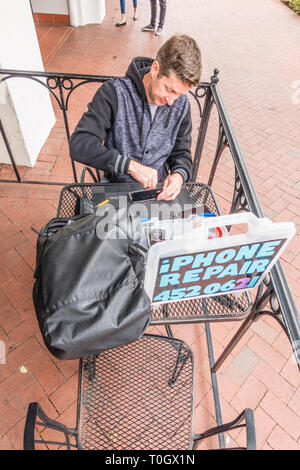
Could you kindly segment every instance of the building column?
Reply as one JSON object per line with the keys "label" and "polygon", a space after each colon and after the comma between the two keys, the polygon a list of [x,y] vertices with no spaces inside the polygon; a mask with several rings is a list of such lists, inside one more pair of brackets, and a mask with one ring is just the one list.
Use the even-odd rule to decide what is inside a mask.
{"label": "building column", "polygon": [[[39,84],[27,78],[11,78],[0,85],[0,117],[17,164],[20,165],[33,166],[55,122],[55,118],[48,90]],[[0,68],[4,69],[38,71],[44,71],[43,64],[35,27],[29,1],[10,0],[8,1],[0,1]],[[5,163],[10,162],[3,140],[0,134],[0,162]]]}
{"label": "building column", "polygon": [[69,8],[70,20],[71,26],[81,26],[86,24],[97,23],[97,24],[102,22],[104,18],[105,14],[105,0],[68,0]]}

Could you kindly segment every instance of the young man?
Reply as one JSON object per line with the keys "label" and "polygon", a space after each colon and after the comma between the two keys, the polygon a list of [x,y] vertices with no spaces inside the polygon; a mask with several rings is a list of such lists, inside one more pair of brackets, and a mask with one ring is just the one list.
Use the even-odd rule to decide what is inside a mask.
{"label": "young man", "polygon": [[153,32],[155,31],[155,35],[158,36],[162,34],[166,13],[166,0],[159,0],[160,12],[158,26],[156,30],[157,7],[157,0],[150,0],[151,6],[151,17],[150,24],[142,28],[142,31],[146,31]]}
{"label": "young man", "polygon": [[191,88],[199,83],[201,74],[201,52],[195,40],[187,35],[175,35],[160,47],[155,60],[141,56],[133,59],[124,78],[118,78],[105,82],[98,90],[88,107],[88,111],[83,115],[70,139],[70,150],[71,158],[86,165],[103,170],[106,178],[112,182],[131,182],[138,181],[145,189],[154,189],[158,182],[163,182],[163,190],[157,199],[171,201],[179,194],[182,184],[189,179],[192,165],[191,148],[191,133],[192,127],[190,105],[186,94]]}

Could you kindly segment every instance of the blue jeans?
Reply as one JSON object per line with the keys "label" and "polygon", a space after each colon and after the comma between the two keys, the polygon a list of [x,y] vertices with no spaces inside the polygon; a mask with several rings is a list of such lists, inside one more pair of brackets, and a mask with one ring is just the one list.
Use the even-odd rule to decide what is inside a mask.
{"label": "blue jeans", "polygon": [[[125,14],[125,0],[120,0],[120,2],[121,14]],[[137,0],[133,0],[133,8],[137,8]]]}
{"label": "blue jeans", "polygon": [[105,176],[103,176],[100,182],[101,183],[110,183],[110,179],[109,181]]}

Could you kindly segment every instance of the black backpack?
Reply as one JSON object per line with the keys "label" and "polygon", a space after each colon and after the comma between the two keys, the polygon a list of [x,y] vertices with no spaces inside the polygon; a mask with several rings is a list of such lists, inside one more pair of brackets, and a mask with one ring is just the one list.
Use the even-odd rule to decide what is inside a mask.
{"label": "black backpack", "polygon": [[[125,219],[130,229],[127,213],[119,214],[117,221],[93,214],[83,217],[77,217],[66,219],[53,219],[41,230],[37,242],[37,255],[33,296],[35,310],[44,342],[50,352],[58,359],[75,359],[89,355],[93,355],[114,347],[127,344],[141,338],[151,319],[151,306],[149,298],[143,288],[145,261],[144,254],[128,230],[121,227]],[[105,231],[105,222],[109,228]],[[99,227],[101,234],[99,238]]]}

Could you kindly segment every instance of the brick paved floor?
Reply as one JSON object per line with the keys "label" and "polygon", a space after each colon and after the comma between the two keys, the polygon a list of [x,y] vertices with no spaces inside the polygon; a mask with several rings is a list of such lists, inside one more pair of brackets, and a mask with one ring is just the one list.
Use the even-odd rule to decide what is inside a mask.
{"label": "brick paved floor", "polygon": [[[37,30],[46,71],[123,75],[132,56],[138,55],[153,56],[160,45],[175,32],[191,34],[198,40],[203,52],[203,81],[208,81],[215,67],[220,70],[220,89],[265,215],[276,221],[294,221],[297,227],[297,235],[282,256],[282,263],[298,309],[300,305],[299,283],[300,275],[299,211],[300,173],[300,106],[296,86],[300,79],[299,45],[300,41],[300,18],[277,0],[253,0],[249,2],[234,0],[188,0],[182,9],[182,0],[172,0],[168,9],[164,33],[160,38],[140,31],[140,27],[149,22],[149,9],[146,1],[139,9],[139,22],[129,20],[125,28],[115,28],[114,23],[119,20],[119,1],[111,0],[107,6],[107,14],[102,24],[78,27],[38,25]],[[49,415],[71,426],[75,426],[76,406],[77,361],[58,361],[49,354],[43,344],[34,312],[31,298],[36,236],[31,227],[38,229],[55,214],[60,188],[55,186],[0,184],[1,253],[0,274],[0,339],[6,343],[6,365],[0,365],[0,449],[21,449],[26,410],[30,401],[39,401]],[[300,374],[294,363],[290,345],[277,323],[267,317],[252,326],[218,373],[223,421],[229,420],[245,407],[254,408],[259,449],[300,449]],[[214,424],[213,402],[203,325],[174,327],[175,334],[193,346],[196,358],[196,414],[202,425],[197,424],[197,431]],[[57,121],[33,169],[21,168],[23,179],[72,182],[72,175],[62,118],[57,113]],[[232,167],[229,156],[224,152],[213,189],[224,212],[229,208],[231,195]],[[72,131],[95,90],[95,85],[86,85],[73,99],[69,116]],[[227,343],[238,325],[230,323],[211,325],[216,357]],[[212,116],[212,124],[207,137],[204,156],[197,179],[206,181],[216,139],[215,116]],[[2,164],[0,178],[13,178],[12,168]],[[239,444],[241,437],[237,432],[230,440]],[[212,440],[202,448],[214,445]]]}

